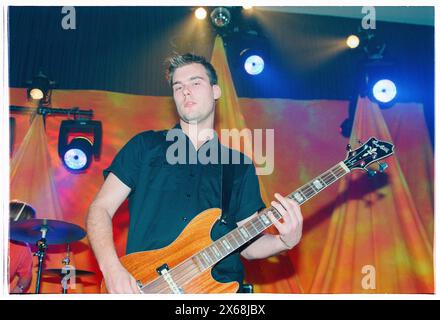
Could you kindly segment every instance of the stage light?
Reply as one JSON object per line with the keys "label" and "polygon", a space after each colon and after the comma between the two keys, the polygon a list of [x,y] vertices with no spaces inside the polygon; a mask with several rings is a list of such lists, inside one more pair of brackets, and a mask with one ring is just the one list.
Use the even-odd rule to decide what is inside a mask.
{"label": "stage light", "polygon": [[358,47],[360,42],[360,40],[358,36],[354,35],[351,35],[347,37],[346,42],[347,46],[352,49],[354,49]]}
{"label": "stage light", "polygon": [[264,69],[264,62],[263,58],[258,55],[251,55],[245,59],[244,67],[247,73],[251,75],[257,75],[261,73]]}
{"label": "stage light", "polygon": [[[61,123],[58,140],[58,153],[63,163],[67,169],[74,173],[86,170],[90,165],[93,158],[98,159],[100,155],[100,151],[102,139],[102,129],[101,122],[90,120],[65,120]],[[74,134],[75,136],[68,144],[69,134]],[[93,135],[93,142],[88,136]]]}
{"label": "stage light", "polygon": [[92,155],[93,151],[92,148],[92,144],[90,140],[84,137],[79,137],[73,139],[69,144],[64,154],[63,161],[67,168],[74,170],[84,170],[88,168],[91,162]]}
{"label": "stage light", "polygon": [[46,105],[50,103],[51,93],[52,86],[55,82],[50,81],[47,76],[40,71],[37,75],[33,77],[32,81],[27,82],[29,86],[27,92],[28,99],[38,100],[42,105]]}
{"label": "stage light", "polygon": [[255,76],[263,72],[265,65],[264,57],[265,57],[263,50],[252,48],[246,48],[240,52],[240,65],[243,67],[247,74]]}
{"label": "stage light", "polygon": [[393,81],[386,79],[382,79],[374,83],[372,90],[373,95],[376,100],[380,103],[389,103],[395,98],[397,94],[397,90],[396,86]]}
{"label": "stage light", "polygon": [[244,8],[242,9],[247,10],[251,10],[253,7],[254,6],[246,5],[242,7]]}
{"label": "stage light", "polygon": [[199,7],[199,8],[195,10],[195,16],[198,20],[202,20],[206,18],[207,14],[207,13],[206,9],[205,9],[201,7]]}
{"label": "stage light", "polygon": [[367,96],[372,101],[377,103],[382,108],[387,108],[392,106],[397,100],[399,93],[398,91],[399,87],[399,78],[398,67],[393,60],[386,59],[382,58],[383,59],[371,59],[366,62],[364,66],[363,84],[361,86],[361,90],[360,92],[361,96]]}
{"label": "stage light", "polygon": [[231,14],[229,10],[223,7],[216,7],[211,13],[210,17],[212,22],[215,27],[220,28],[225,28],[231,21]]}

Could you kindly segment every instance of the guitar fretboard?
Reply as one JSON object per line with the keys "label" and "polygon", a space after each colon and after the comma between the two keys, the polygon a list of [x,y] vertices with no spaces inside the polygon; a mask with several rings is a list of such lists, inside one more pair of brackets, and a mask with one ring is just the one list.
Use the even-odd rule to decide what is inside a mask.
{"label": "guitar fretboard", "polygon": [[[272,225],[271,221],[268,217],[268,213],[271,211],[276,219],[280,220],[283,216],[272,206],[263,210],[254,218],[220,238],[204,249],[192,257],[195,263],[203,270],[212,266],[260,234],[266,229]],[[287,197],[294,200],[300,205],[304,203],[317,194],[325,188],[338,180],[350,171],[344,163],[345,162],[341,162],[290,194]]]}

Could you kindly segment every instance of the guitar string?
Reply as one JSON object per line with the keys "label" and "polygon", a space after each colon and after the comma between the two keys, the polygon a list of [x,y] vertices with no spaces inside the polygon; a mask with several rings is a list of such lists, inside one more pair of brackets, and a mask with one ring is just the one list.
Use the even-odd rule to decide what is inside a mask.
{"label": "guitar string", "polygon": [[[182,283],[181,287],[183,286],[190,280],[199,273],[201,273],[210,267],[208,267],[200,271],[196,264],[187,258],[182,264],[177,266],[170,271],[175,279],[175,284]],[[326,184],[328,185],[336,181],[346,173],[346,172],[339,164],[318,177],[314,180],[320,179]],[[163,293],[163,291],[169,291],[170,289],[167,282],[162,278],[157,278],[158,279],[162,279],[162,281],[153,281],[148,284],[146,284],[143,288],[149,287],[149,289],[155,288],[159,290],[158,294],[159,293]],[[297,189],[300,191],[308,198],[318,193],[315,190],[312,186],[308,184],[304,187]],[[265,213],[276,208],[267,208],[262,212]],[[189,263],[191,263],[190,265],[186,266],[184,265]],[[267,226],[268,228],[271,224]],[[213,265],[219,261],[212,264]],[[262,232],[264,230],[258,232]]]}

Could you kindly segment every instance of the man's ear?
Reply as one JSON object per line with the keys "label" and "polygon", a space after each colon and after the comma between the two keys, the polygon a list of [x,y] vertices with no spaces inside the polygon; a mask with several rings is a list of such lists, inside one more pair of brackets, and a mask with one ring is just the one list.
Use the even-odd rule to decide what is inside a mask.
{"label": "man's ear", "polygon": [[214,86],[213,84],[214,99],[216,100],[220,98],[221,96],[221,89],[219,85],[215,84]]}

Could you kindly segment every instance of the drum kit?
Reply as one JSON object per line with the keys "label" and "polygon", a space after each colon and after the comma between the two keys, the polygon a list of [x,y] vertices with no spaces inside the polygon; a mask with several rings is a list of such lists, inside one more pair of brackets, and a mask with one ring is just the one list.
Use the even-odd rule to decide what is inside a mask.
{"label": "drum kit", "polygon": [[[30,218],[25,220],[10,221],[10,239],[15,241],[24,242],[30,244],[36,244],[37,250],[34,255],[38,257],[38,267],[35,292],[36,294],[40,293],[41,278],[42,274],[55,275],[61,277],[62,293],[67,293],[67,287],[63,281],[70,272],[70,276],[91,276],[95,274],[90,271],[76,269],[70,266],[70,244],[85,238],[86,232],[84,229],[74,224],[58,220]],[[64,244],[67,246],[66,257],[62,260],[63,268],[47,269],[43,270],[43,266],[47,250],[49,245],[59,245]],[[26,203],[22,203],[21,211],[28,206],[31,211],[35,210]]]}

